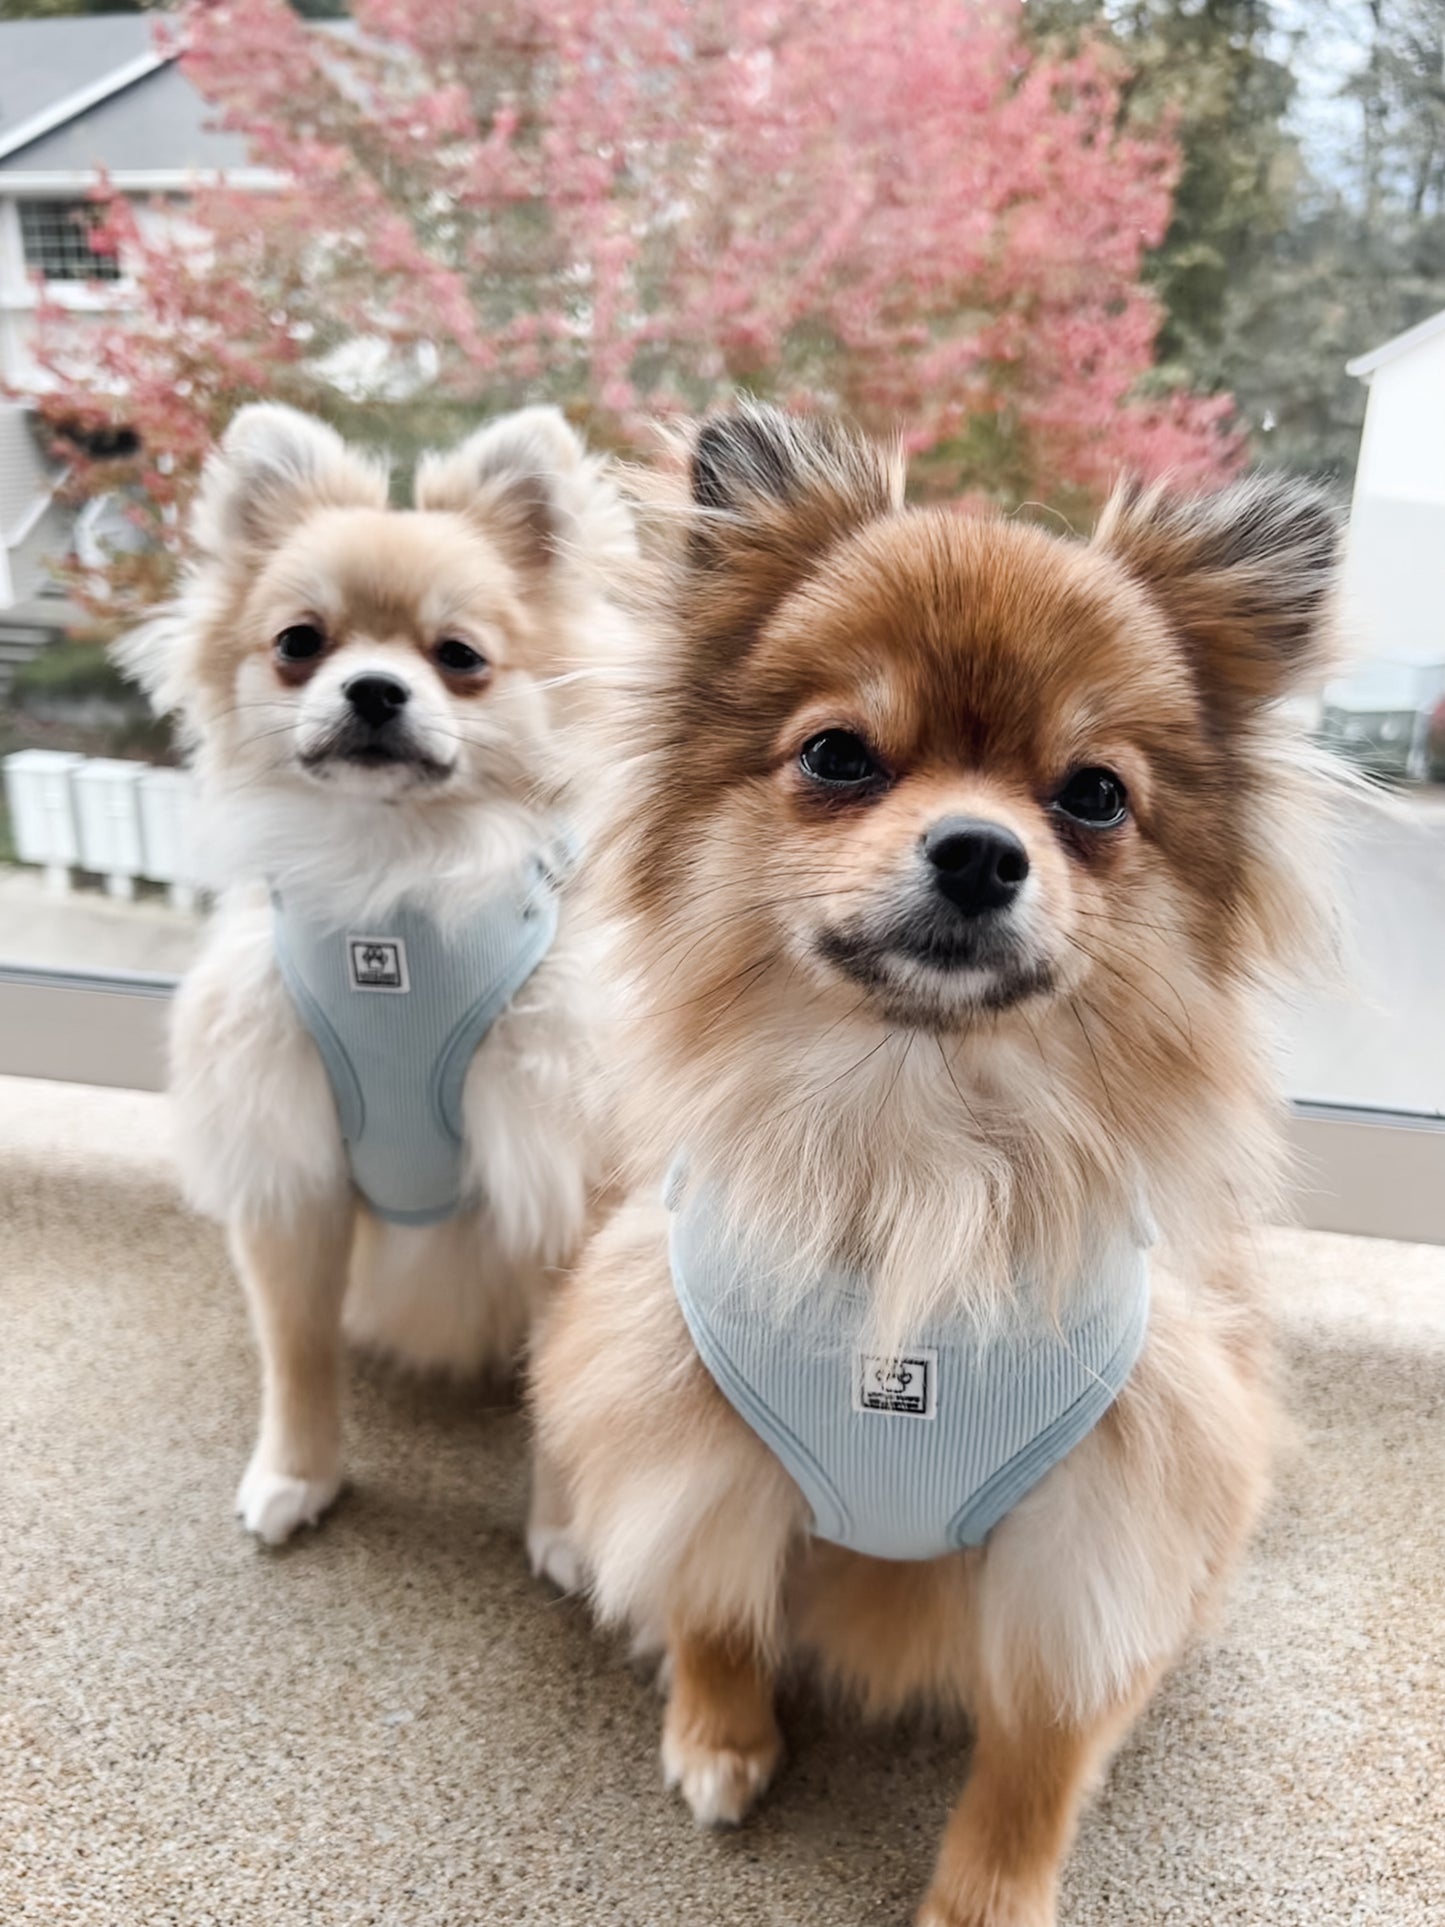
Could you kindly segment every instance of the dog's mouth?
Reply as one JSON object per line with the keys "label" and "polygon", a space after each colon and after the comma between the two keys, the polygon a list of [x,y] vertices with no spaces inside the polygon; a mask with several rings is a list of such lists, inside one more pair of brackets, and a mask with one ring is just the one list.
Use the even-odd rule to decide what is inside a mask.
{"label": "dog's mouth", "polygon": [[339,752],[341,760],[363,767],[403,766],[417,761],[415,757],[387,743],[361,743]]}
{"label": "dog's mouth", "polygon": [[925,1029],[950,1028],[975,1013],[1001,1011],[1050,993],[1056,986],[1053,967],[1013,937],[988,924],[947,928],[929,919],[880,932],[852,929],[826,929],[817,940],[817,951],[832,967],[874,996],[892,1022]]}
{"label": "dog's mouth", "polygon": [[301,752],[299,759],[302,769],[309,775],[323,781],[340,769],[396,772],[425,785],[442,782],[452,775],[453,765],[436,758],[410,737],[394,732],[360,732],[344,726]]}

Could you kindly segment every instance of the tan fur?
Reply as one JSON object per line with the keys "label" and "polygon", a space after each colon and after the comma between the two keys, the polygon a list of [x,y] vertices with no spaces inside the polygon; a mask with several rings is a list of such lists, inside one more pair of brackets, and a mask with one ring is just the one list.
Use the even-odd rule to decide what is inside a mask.
{"label": "tan fur", "polygon": [[[595,955],[562,874],[579,773],[578,728],[625,621],[617,600],[634,552],[630,519],[613,485],[554,409],[524,409],[419,465],[415,509],[389,508],[384,471],[321,423],[282,407],[244,409],[207,465],[193,515],[193,558],[174,604],[121,651],[162,707],[177,710],[194,748],[203,858],[226,894],[176,1006],[171,1052],[180,1165],[193,1204],[230,1224],[263,1358],[261,1433],[237,1500],[246,1527],[273,1542],[317,1517],[340,1487],[338,1364],[343,1318],[350,1336],[422,1368],[462,1373],[511,1363],[557,1268],[573,1258],[606,1180],[605,1124],[593,1093]],[[443,922],[481,906],[526,863],[559,875],[559,922],[551,949],[478,1045],[460,1096],[463,1210],[439,1225],[381,1224],[354,1196],[335,1102],[316,1046],[283,983],[274,942],[271,893],[338,931],[366,929],[404,898]],[[363,673],[401,684],[398,720],[386,743],[358,741],[347,689]],[[555,1506],[542,1504],[549,1568],[566,1565]],[[284,645],[298,626],[309,640],[299,660]]]}
{"label": "tan fur", "polygon": [[[1316,495],[1278,482],[1249,483],[1201,504],[1125,491],[1088,546],[1015,524],[904,510],[894,457],[750,408],[701,431],[659,606],[670,645],[648,657],[623,722],[601,889],[614,910],[620,1057],[635,1198],[595,1240],[551,1316],[534,1365],[540,1434],[569,1486],[599,1609],[669,1638],[684,1705],[668,1715],[667,1772],[711,1818],[772,1758],[758,1684],[769,1668],[804,1658],[878,1714],[916,1702],[966,1707],[978,1722],[975,1764],[920,1919],[932,1927],[1045,1927],[1081,1801],[1150,1689],[1216,1600],[1263,1500],[1273,1425],[1266,1340],[1242,1228],[1270,1196],[1279,1161],[1260,989],[1307,956],[1325,928],[1311,858],[1312,778],[1273,705],[1322,657],[1334,550],[1332,517]],[[897,1339],[940,1311],[1002,1307],[1029,1266],[1066,1294],[1084,1234],[1146,1201],[1161,1229],[1146,1350],[1111,1413],[974,1551],[907,1567],[808,1541],[802,1497],[695,1358],[671,1287],[659,1182],[682,1147],[692,1168],[725,1182],[734,1209],[794,1261],[779,1289],[805,1293],[831,1263],[868,1275],[877,1332]],[[920,834],[950,812],[986,818],[1015,832],[1031,862],[1004,966],[954,975],[898,963],[883,939],[918,889]],[[834,727],[865,736],[887,778],[860,800],[824,795],[798,768],[801,745]],[[1123,777],[1131,811],[1117,830],[1083,831],[1050,807],[1071,770],[1099,764]]]}
{"label": "tan fur", "polygon": [[764,1660],[745,1643],[695,1633],[684,1618],[670,1640],[671,1676],[662,1747],[665,1783],[681,1790],[697,1817],[711,1824],[737,1824],[770,1782],[782,1757],[782,1740],[773,1706],[773,1678]]}
{"label": "tan fur", "polygon": [[1053,1927],[1059,1870],[1073,1838],[1081,1805],[1103,1775],[1108,1759],[1154,1682],[1148,1674],[1137,1681],[1133,1693],[1086,1724],[1042,1718],[1003,1722],[984,1698],[978,1706],[972,1776],[945,1832],[929,1892],[918,1915],[918,1927]]}
{"label": "tan fur", "polygon": [[353,1214],[349,1199],[301,1211],[291,1222],[239,1222],[232,1227],[232,1249],[253,1317],[263,1368],[261,1425],[256,1454],[268,1469],[287,1477],[327,1484],[340,1476],[340,1313],[347,1282]]}

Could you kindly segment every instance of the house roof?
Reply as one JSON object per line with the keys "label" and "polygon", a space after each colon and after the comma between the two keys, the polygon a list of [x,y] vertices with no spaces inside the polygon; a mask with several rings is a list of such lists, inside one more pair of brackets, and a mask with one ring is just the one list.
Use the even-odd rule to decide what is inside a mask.
{"label": "house roof", "polygon": [[1410,352],[1445,331],[1445,308],[1369,352],[1346,362],[1346,372],[1353,376],[1366,379],[1382,366]]}
{"label": "house roof", "polygon": [[[185,186],[189,176],[225,171],[232,181],[258,187],[276,184],[274,172],[248,165],[244,139],[215,125],[216,109],[191,85],[174,53],[159,50],[153,15],[123,14],[0,22],[0,191],[35,194],[79,190],[91,184],[102,167],[120,189],[141,192]],[[307,23],[324,41],[358,39],[355,23],[345,18]]]}
{"label": "house roof", "polygon": [[8,155],[0,154],[0,186],[12,175],[90,174],[102,167],[122,183],[125,175],[241,169],[247,163],[247,147],[242,137],[214,126],[216,108],[202,97],[175,63],[167,63],[150,71]]}
{"label": "house roof", "polygon": [[153,22],[145,16],[133,14],[0,22],[0,157],[12,152],[126,82],[126,76],[152,70],[165,58],[156,52]]}
{"label": "house roof", "polygon": [[185,77],[173,54],[159,49],[152,17],[130,14],[0,22],[0,187],[46,189],[93,177],[102,166],[119,184],[156,182],[190,173],[244,169],[247,157],[244,140],[211,124],[215,112]]}

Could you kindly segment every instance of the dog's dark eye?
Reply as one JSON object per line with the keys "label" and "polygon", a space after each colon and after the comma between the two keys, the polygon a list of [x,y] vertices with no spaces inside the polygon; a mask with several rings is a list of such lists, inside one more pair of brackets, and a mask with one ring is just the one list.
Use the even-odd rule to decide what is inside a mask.
{"label": "dog's dark eye", "polygon": [[882,768],[865,742],[854,733],[840,729],[833,729],[821,733],[808,741],[799,754],[799,764],[805,774],[821,785],[838,788],[856,787],[873,782],[883,775]]}
{"label": "dog's dark eye", "polygon": [[319,628],[311,624],[296,624],[283,629],[275,639],[275,652],[284,662],[302,662],[318,656],[325,648],[325,637]]}
{"label": "dog's dark eye", "polygon": [[461,639],[452,637],[443,639],[436,647],[435,656],[439,665],[450,673],[465,675],[474,674],[486,668],[486,658]]}
{"label": "dog's dark eye", "polygon": [[1053,807],[1074,820],[1095,829],[1114,828],[1123,821],[1127,812],[1127,793],[1122,782],[1113,772],[1101,767],[1089,767],[1074,772],[1055,796]]}

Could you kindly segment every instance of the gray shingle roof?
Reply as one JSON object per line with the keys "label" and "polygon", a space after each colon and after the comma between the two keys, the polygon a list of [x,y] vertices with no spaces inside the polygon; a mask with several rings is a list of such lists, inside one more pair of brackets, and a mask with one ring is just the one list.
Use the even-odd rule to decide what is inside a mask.
{"label": "gray shingle roof", "polygon": [[92,170],[102,165],[111,172],[162,169],[234,169],[247,164],[247,150],[243,139],[213,127],[217,110],[200,95],[175,65],[166,66],[139,80],[0,161],[0,187],[10,173]]}
{"label": "gray shingle roof", "polygon": [[145,15],[102,15],[88,17],[0,22],[0,138],[152,49],[154,42],[154,22]]}
{"label": "gray shingle roof", "polygon": [[[0,21],[0,193],[15,175],[94,172],[101,165],[113,173],[239,169],[248,163],[246,145],[239,137],[216,128],[217,111],[193,89],[178,64],[161,56],[151,15],[95,15],[42,20]],[[309,23],[325,39],[356,39],[358,31],[349,19]]]}

